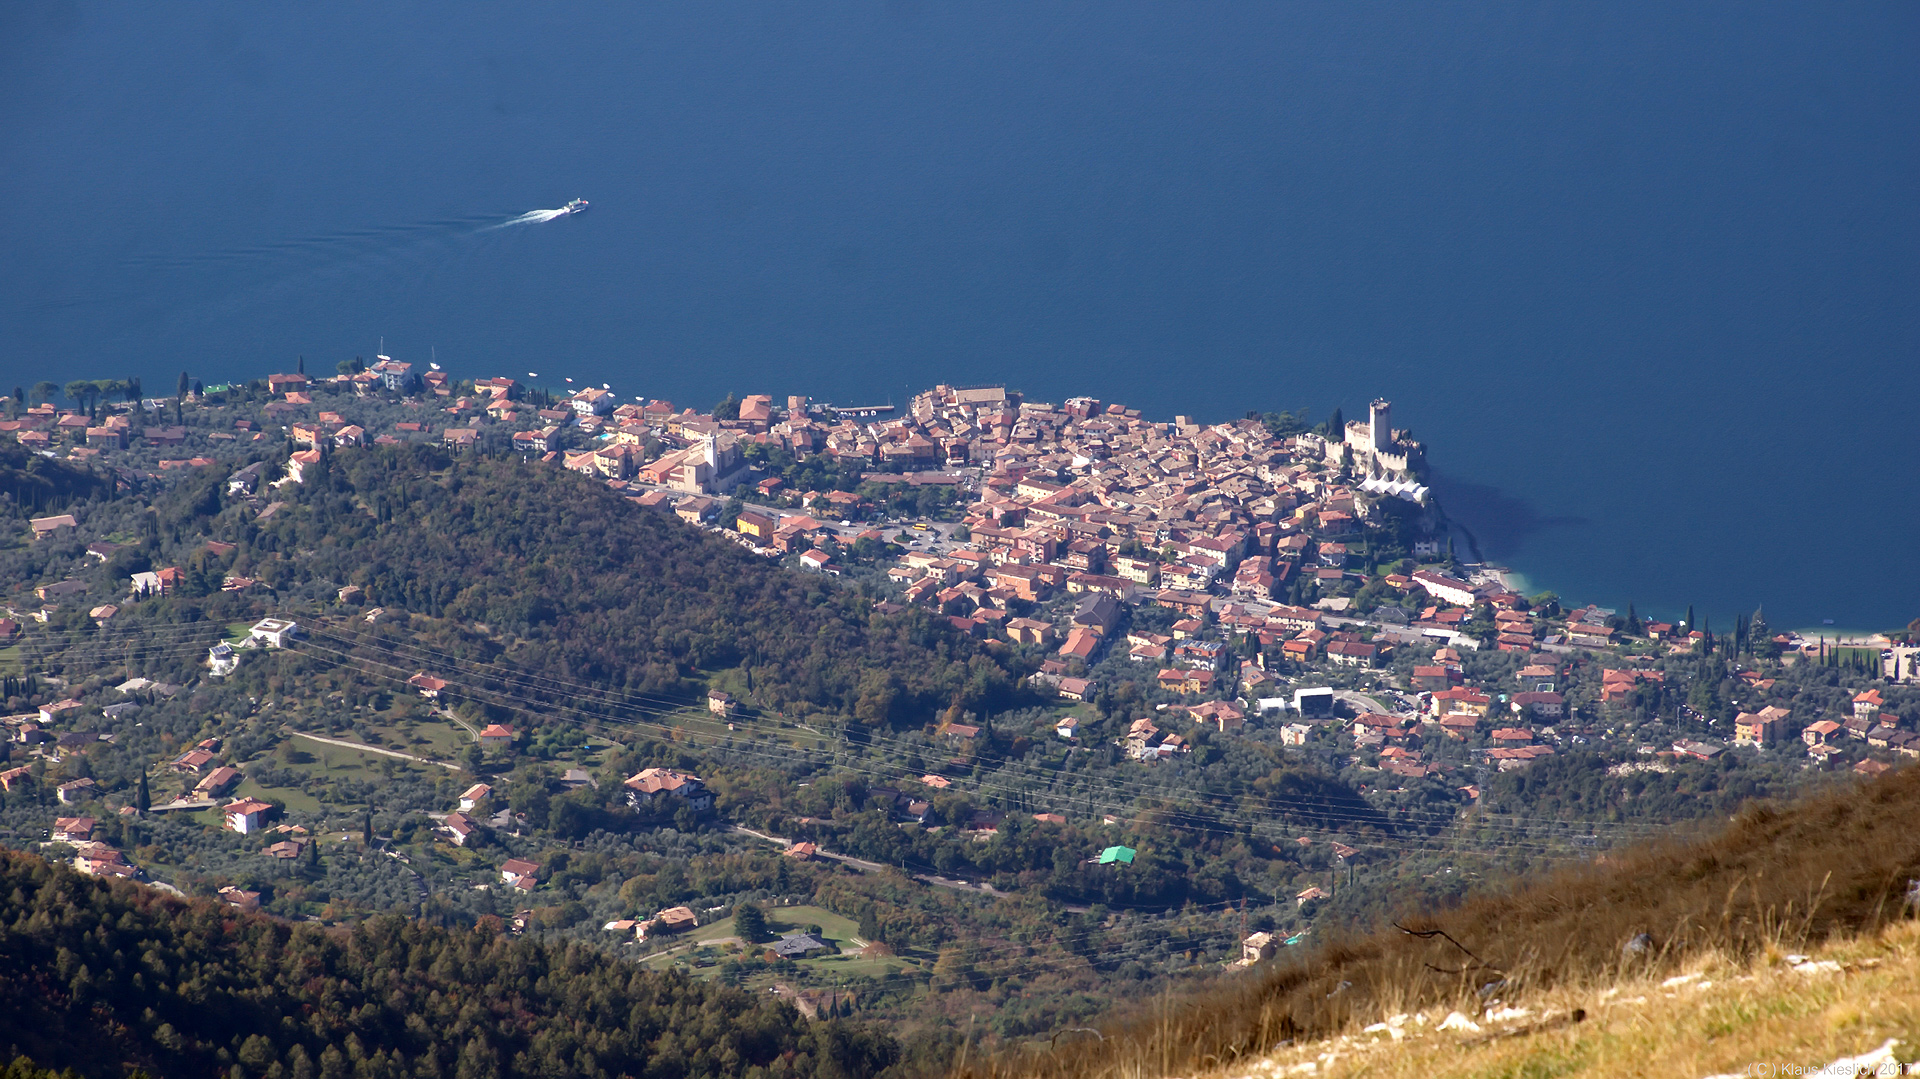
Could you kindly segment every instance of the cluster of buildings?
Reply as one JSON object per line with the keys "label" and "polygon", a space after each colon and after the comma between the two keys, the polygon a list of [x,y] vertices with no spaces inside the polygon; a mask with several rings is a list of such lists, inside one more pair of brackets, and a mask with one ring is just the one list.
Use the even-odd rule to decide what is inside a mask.
{"label": "cluster of buildings", "polygon": [[[1224,697],[1264,677],[1202,631],[1212,628],[1259,635],[1264,645],[1301,638],[1294,655],[1360,665],[1376,664],[1386,651],[1356,634],[1322,629],[1324,610],[1289,605],[1281,599],[1367,578],[1347,565],[1348,543],[1366,530],[1386,500],[1406,499],[1417,516],[1425,510],[1426,490],[1412,480],[1420,449],[1390,428],[1388,403],[1376,401],[1368,423],[1349,425],[1345,442],[1311,434],[1276,436],[1257,419],[1202,426],[1177,416],[1173,423],[1148,422],[1135,410],[1082,397],[1056,405],[1018,400],[1000,387],[939,387],[913,398],[906,417],[873,426],[899,444],[937,447],[947,465],[966,462],[981,469],[980,497],[966,515],[967,541],[956,548],[908,551],[889,573],[908,601],[936,604],[960,629],[1027,645],[1055,645],[1054,675],[1068,696],[1084,695],[1067,671],[1121,647],[1134,662],[1155,664],[1161,685],[1191,695]],[[1182,616],[1169,633],[1115,636],[1124,604],[1157,602]],[[1014,613],[1064,594],[1073,597],[1072,613],[1057,625]],[[1373,491],[1351,481],[1354,473],[1375,482]]]}
{"label": "cluster of buildings", "polygon": [[[1390,403],[1378,400],[1334,437],[1308,431],[1278,437],[1257,419],[1212,424],[1148,422],[1138,410],[1081,396],[1056,404],[1025,400],[1001,386],[936,386],[897,410],[830,411],[799,397],[747,396],[734,416],[719,417],[659,401],[619,402],[607,388],[586,388],[544,409],[526,404],[515,380],[496,377],[443,407],[457,422],[440,436],[455,451],[472,446],[489,423],[514,426],[511,443],[527,455],[598,477],[638,500],[698,524],[711,523],[727,494],[796,499],[815,515],[746,509],[732,525],[739,540],[764,552],[798,554],[806,567],[835,573],[832,541],[845,539],[820,517],[846,517],[862,500],[848,491],[780,491],[778,478],[755,478],[741,447],[758,443],[864,470],[871,481],[964,487],[978,496],[966,511],[964,541],[911,548],[886,572],[905,602],[938,607],[961,631],[1052,651],[1040,674],[1068,699],[1085,699],[1099,689],[1086,670],[1118,648],[1130,662],[1155,668],[1154,684],[1180,697],[1186,718],[1231,733],[1246,722],[1277,684],[1272,662],[1374,668],[1410,644],[1442,647],[1415,676],[1420,716],[1363,715],[1353,725],[1357,746],[1379,750],[1381,767],[1410,777],[1437,769],[1409,744],[1422,732],[1462,738],[1498,720],[1485,753],[1500,769],[1520,767],[1553,751],[1542,739],[1564,708],[1553,665],[1527,665],[1517,686],[1496,690],[1510,717],[1489,716],[1493,695],[1458,683],[1457,648],[1491,647],[1539,659],[1575,649],[1609,649],[1623,640],[1612,612],[1589,607],[1547,623],[1496,579],[1468,581],[1432,569],[1380,578],[1397,593],[1417,596],[1412,615],[1395,606],[1366,621],[1349,618],[1344,597],[1286,602],[1368,584],[1365,569],[1349,565],[1349,547],[1389,513],[1414,518],[1414,557],[1435,557],[1422,446],[1392,426]],[[1142,718],[1121,741],[1131,757],[1162,760],[1187,749],[1181,733]],[[1167,633],[1119,632],[1125,605],[1154,602],[1180,614]],[[335,414],[295,430],[302,444],[353,444],[366,436]],[[1786,718],[1769,714],[1739,722],[1735,743],[1769,744],[1781,740]],[[1677,654],[1697,647],[1704,633],[1655,621],[1644,634]],[[1602,703],[1628,698],[1659,671],[1608,671]],[[1063,596],[1060,617],[1042,619],[1020,613]],[[1483,609],[1493,617],[1492,634],[1465,631]],[[1251,659],[1221,639],[1257,639]]]}
{"label": "cluster of buildings", "polygon": [[[495,378],[474,382],[474,393],[445,403],[440,442],[457,452],[476,445],[489,425],[512,429],[508,441],[523,453],[627,487],[635,497],[697,521],[711,520],[723,498],[754,478],[741,449],[751,443],[783,448],[801,459],[817,455],[885,482],[960,485],[955,469],[977,469],[986,484],[980,518],[969,522],[994,567],[1016,567],[996,582],[1027,596],[1062,584],[1041,566],[1113,578],[1135,588],[1205,591],[1218,587],[1253,597],[1274,596],[1302,572],[1327,581],[1341,565],[1303,564],[1307,538],[1335,539],[1360,533],[1378,501],[1397,498],[1424,506],[1427,492],[1417,481],[1424,450],[1391,426],[1389,403],[1376,400],[1367,420],[1349,424],[1338,441],[1308,432],[1277,439],[1257,420],[1201,427],[1180,416],[1171,424],[1145,421],[1138,410],[1078,397],[1059,405],[1027,401],[1001,387],[937,387],[913,398],[903,415],[874,419],[811,405],[807,398],[748,395],[733,416],[718,417],[656,400],[620,403],[607,388],[586,388],[543,409],[527,402],[515,379]],[[289,474],[299,480],[326,446],[431,438],[432,423],[405,421],[373,437],[334,411],[292,424],[297,451],[289,462]],[[826,533],[755,511],[736,527],[757,546],[804,552]],[[860,499],[841,491],[779,492],[777,477],[754,483],[760,496],[796,497],[813,512],[842,518]],[[289,405],[303,390],[275,375]]]}
{"label": "cluster of buildings", "polygon": [[[1920,733],[1907,728],[1900,716],[1885,710],[1885,700],[1878,688],[1859,692],[1850,703],[1850,713],[1842,720],[1824,719],[1803,727],[1798,733],[1810,757],[1823,761],[1842,753],[1845,742],[1863,742],[1871,748],[1883,749],[1908,757],[1920,757]],[[1739,716],[1738,738],[1743,741],[1764,745],[1787,740],[1790,735],[1790,717],[1785,709],[1770,707],[1757,714]],[[1865,772],[1885,769],[1879,761],[1863,760],[1855,768]]]}
{"label": "cluster of buildings", "polygon": [[[1388,527],[1415,558],[1439,556],[1421,446],[1393,426],[1386,400],[1334,433],[1277,434],[1256,418],[1213,424],[1147,421],[1138,410],[1088,397],[1037,403],[999,386],[937,386],[896,409],[831,410],[797,396],[750,395],[722,416],[587,388],[554,401],[507,378],[480,379],[463,393],[439,370],[420,372],[382,355],[372,369],[335,377],[355,393],[412,393],[413,415],[376,432],[351,421],[346,404],[318,406],[306,375],[272,375],[266,418],[283,421],[294,445],[285,482],[301,482],[337,447],[435,441],[456,452],[502,442],[529,457],[595,477],[644,505],[708,525],[730,495],[762,503],[799,501],[801,513],[750,505],[731,524],[737,539],[765,552],[795,554],[807,568],[835,573],[834,546],[849,537],[826,522],[859,515],[861,495],[842,491],[790,491],[748,466],[751,445],[829,460],[874,482],[947,487],[967,494],[963,528],[910,547],[885,572],[904,603],[935,607],[961,632],[1047,652],[1039,676],[1070,701],[1097,695],[1096,665],[1120,657],[1174,702],[1132,722],[1116,741],[1133,760],[1166,760],[1190,751],[1192,734],[1179,720],[1231,734],[1282,702],[1280,684],[1305,667],[1378,668],[1404,648],[1437,649],[1412,669],[1414,707],[1395,713],[1362,709],[1342,730],[1372,766],[1403,779],[1440,776],[1461,756],[1436,747],[1458,741],[1496,770],[1523,768],[1549,754],[1568,731],[1564,657],[1574,651],[1610,652],[1623,638],[1615,613],[1590,607],[1546,620],[1495,576],[1466,580],[1432,569],[1377,577],[1353,559]],[[1854,701],[1852,716],[1795,727],[1790,710],[1775,704],[1737,717],[1732,744],[1782,745],[1798,737],[1816,759],[1836,755],[1849,740],[1917,756],[1920,743],[1870,690]],[[135,421],[157,410],[130,408],[98,419],[40,406],[0,425],[26,445],[89,457],[131,445],[184,446],[187,428]],[[714,796],[696,775],[650,768],[625,781],[628,803],[647,812],[709,811]],[[58,729],[75,700],[7,721],[13,736],[55,761],[100,735]],[[205,742],[170,765],[194,784],[181,801],[212,807],[241,779]],[[1459,653],[1489,647],[1524,657],[1512,684],[1470,685]],[[1599,702],[1627,702],[1665,677],[1656,668],[1605,669]],[[465,845],[490,791],[478,784],[441,823],[448,840]],[[1330,728],[1298,692],[1282,741],[1304,745]],[[245,797],[221,807],[228,828],[247,834],[266,826],[273,807]],[[1703,632],[1654,621],[1642,635],[1678,654],[1699,647]],[[169,567],[134,575],[132,595],[163,594],[184,584],[185,570]],[[299,636],[295,623],[270,618],[251,628],[246,645],[279,648]],[[1128,606],[1154,603],[1175,615],[1163,629],[1129,629]],[[230,493],[257,500],[267,468],[257,463],[230,476]],[[1366,612],[1351,610],[1349,595],[1364,585],[1407,601]],[[228,431],[194,431],[216,442],[267,438],[243,417]],[[41,601],[56,604],[86,592],[80,581],[41,585]],[[72,514],[33,519],[36,540],[77,526]],[[1920,648],[1892,654],[1893,677],[1920,675]],[[233,671],[241,654],[222,643],[207,658],[215,676]],[[538,868],[509,860],[502,882],[531,889]],[[1671,753],[1709,759],[1726,746],[1686,741]],[[431,699],[448,684],[422,671],[411,685]],[[89,798],[81,779],[60,788],[63,803]],[[489,745],[513,740],[504,726],[482,732]],[[724,719],[733,703],[717,692],[708,706]],[[27,768],[0,773],[0,785],[28,781]],[[643,923],[669,933],[674,910]],[[1062,739],[1080,739],[1076,718],[1056,729]],[[942,733],[963,740],[977,731],[952,723]],[[94,851],[100,873],[125,863]],[[165,468],[214,463],[198,457],[160,463]],[[0,643],[21,628],[2,621]]]}
{"label": "cluster of buildings", "polygon": [[141,880],[144,874],[138,867],[128,862],[123,853],[112,845],[94,838],[98,822],[93,816],[56,817],[50,837],[52,843],[69,845],[74,851],[72,863],[77,870],[88,875],[128,880]]}
{"label": "cluster of buildings", "polygon": [[[76,460],[96,459],[116,451],[124,451],[137,442],[164,451],[184,445],[189,437],[185,425],[149,422],[131,407],[107,411],[102,415],[86,411],[58,409],[49,402],[21,410],[9,419],[0,419],[0,436],[10,436],[21,445],[36,452],[52,452],[63,449]],[[163,469],[190,467],[214,463],[210,458],[163,459]],[[228,441],[238,436],[228,435]]]}
{"label": "cluster of buildings", "polygon": [[[100,729],[102,720],[117,721],[141,709],[140,696],[170,697],[181,690],[180,686],[135,677],[108,689],[111,698],[87,701],[79,691],[39,706],[36,710],[0,718],[0,737],[25,748],[26,758],[56,767],[100,744],[114,742],[114,734]],[[62,804],[73,804],[92,795],[93,780],[81,778],[59,786],[57,793]],[[17,784],[31,781],[31,767],[19,766],[0,773],[0,790],[11,790]]]}

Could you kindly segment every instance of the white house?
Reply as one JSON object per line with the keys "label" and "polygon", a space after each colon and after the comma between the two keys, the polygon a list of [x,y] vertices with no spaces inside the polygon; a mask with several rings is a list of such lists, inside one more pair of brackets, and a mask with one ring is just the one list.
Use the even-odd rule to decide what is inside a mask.
{"label": "white house", "polygon": [[629,804],[637,809],[669,804],[671,799],[681,801],[696,812],[705,812],[713,806],[714,797],[699,777],[667,769],[654,767],[643,770],[624,782]]}
{"label": "white house", "polygon": [[464,846],[474,833],[476,829],[474,823],[462,813],[457,812],[447,815],[444,824],[444,830],[449,839],[457,846]]}
{"label": "white house", "polygon": [[323,458],[322,450],[311,449],[291,454],[288,461],[288,478],[295,483],[304,483],[309,471],[317,467]]}
{"label": "white house", "polygon": [[379,375],[385,388],[391,391],[400,392],[404,390],[412,364],[395,361],[385,355],[376,355],[376,362],[370,370]]}
{"label": "white house", "polygon": [[249,798],[244,798],[227,805],[223,810],[227,828],[242,834],[248,834],[260,829],[273,808],[269,803]]}
{"label": "white house", "polygon": [[228,480],[228,491],[230,495],[240,496],[251,495],[256,490],[266,466],[266,462],[256,462],[233,473]]}
{"label": "white house", "polygon": [[223,677],[233,672],[239,664],[239,656],[231,646],[225,642],[221,642],[209,648],[208,661],[213,677]]}
{"label": "white house", "polygon": [[61,804],[77,804],[90,798],[96,793],[96,785],[91,778],[83,778],[58,785],[56,789],[57,798]]}
{"label": "white house", "polygon": [[1303,715],[1330,715],[1333,709],[1334,699],[1334,691],[1329,687],[1310,687],[1296,690],[1293,695],[1293,709]]}
{"label": "white house", "polygon": [[249,633],[252,640],[263,642],[270,648],[285,648],[302,633],[296,622],[289,620],[266,618],[251,627]]}
{"label": "white house", "polygon": [[1471,606],[1479,600],[1477,589],[1467,582],[1431,571],[1418,571],[1412,575],[1412,580],[1426,590],[1429,595],[1440,600],[1462,606]]}
{"label": "white house", "polygon": [[612,411],[616,402],[616,396],[609,390],[597,388],[588,388],[578,392],[569,400],[573,409],[579,416],[606,415]]}
{"label": "white house", "polygon": [[431,700],[438,699],[442,691],[448,687],[449,683],[442,679],[420,672],[408,679],[408,685],[416,689],[423,698]]}

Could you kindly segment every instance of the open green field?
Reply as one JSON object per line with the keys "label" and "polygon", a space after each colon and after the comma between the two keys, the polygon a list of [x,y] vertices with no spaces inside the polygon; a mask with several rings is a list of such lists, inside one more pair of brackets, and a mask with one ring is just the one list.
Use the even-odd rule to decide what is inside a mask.
{"label": "open green field", "polygon": [[442,837],[436,837],[433,841],[422,844],[413,850],[413,856],[417,859],[423,858],[436,864],[461,871],[469,870],[485,860],[478,852],[453,844]]}
{"label": "open green field", "polygon": [[291,735],[296,744],[309,760],[282,763],[284,767],[337,777],[348,777],[369,780],[379,779],[384,773],[383,763],[395,768],[415,770],[433,769],[433,775],[442,771],[435,767],[401,759],[313,741],[299,735]]}
{"label": "open green field", "polygon": [[683,961],[691,963],[700,960],[710,962],[723,956],[722,947],[712,942],[733,938],[735,934],[733,918],[727,918],[698,928],[672,942],[660,950],[640,958],[640,962],[655,969],[663,969]]}
{"label": "open green field", "polygon": [[649,719],[642,733],[655,734],[654,724],[664,725],[673,729],[674,737],[701,745],[711,745],[731,738],[742,741],[776,741],[799,748],[824,749],[831,745],[831,739],[797,727],[783,725],[778,717],[754,713],[733,718],[736,730],[727,730],[728,721],[712,714],[703,707],[690,707]]}
{"label": "open green field", "polygon": [[263,800],[276,800],[285,806],[289,811],[305,813],[319,813],[322,809],[320,802],[305,791],[295,788],[264,787],[249,779],[244,779],[234,792],[233,797],[254,797]]}
{"label": "open green field", "polygon": [[816,906],[801,905],[789,907],[770,907],[765,911],[769,930],[777,935],[805,931],[809,924],[821,925],[823,937],[845,950],[857,949],[860,945],[852,943],[857,937],[857,925],[849,919]]}
{"label": "open green field", "polygon": [[0,674],[15,675],[24,674],[24,669],[21,653],[21,645],[16,644],[0,649]]}
{"label": "open green field", "polygon": [[430,719],[401,719],[394,722],[369,725],[369,731],[375,736],[371,743],[421,756],[450,761],[458,760],[468,746],[474,743],[471,736],[449,721],[437,717]]}
{"label": "open green field", "polygon": [[[912,964],[897,957],[866,958],[856,954],[862,946],[857,935],[857,926],[852,920],[817,906],[766,907],[768,930],[778,935],[802,932],[810,925],[820,925],[822,936],[840,949],[841,954],[824,955],[798,961],[800,967],[824,973],[879,976],[890,970],[904,969]],[[734,919],[728,918],[698,928],[641,961],[660,968],[682,962],[693,964],[698,971],[703,963],[722,958],[722,946],[711,943],[735,937]]]}

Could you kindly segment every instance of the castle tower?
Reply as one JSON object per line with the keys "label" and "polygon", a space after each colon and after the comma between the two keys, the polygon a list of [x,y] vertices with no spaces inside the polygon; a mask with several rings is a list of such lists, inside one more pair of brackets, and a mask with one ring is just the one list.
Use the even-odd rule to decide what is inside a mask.
{"label": "castle tower", "polygon": [[1391,449],[1393,442],[1390,415],[1390,402],[1384,399],[1375,399],[1369,405],[1369,415],[1371,448],[1377,454]]}

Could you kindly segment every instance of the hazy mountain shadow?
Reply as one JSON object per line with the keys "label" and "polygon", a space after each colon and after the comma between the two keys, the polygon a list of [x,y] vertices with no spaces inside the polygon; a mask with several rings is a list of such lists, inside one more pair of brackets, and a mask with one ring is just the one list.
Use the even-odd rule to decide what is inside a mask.
{"label": "hazy mountain shadow", "polygon": [[1476,558],[1505,559],[1518,552],[1527,538],[1546,529],[1591,524],[1589,519],[1576,516],[1543,516],[1529,500],[1490,485],[1475,483],[1430,470],[1426,480],[1449,520],[1461,531],[1469,546],[1469,552]]}

